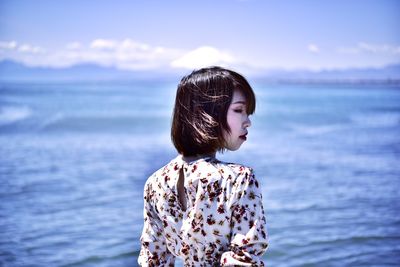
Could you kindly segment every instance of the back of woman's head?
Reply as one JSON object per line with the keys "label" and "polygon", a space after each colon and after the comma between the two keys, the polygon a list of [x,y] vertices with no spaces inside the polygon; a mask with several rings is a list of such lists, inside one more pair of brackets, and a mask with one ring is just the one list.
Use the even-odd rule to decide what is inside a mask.
{"label": "back of woman's head", "polygon": [[183,77],[178,86],[173,114],[172,128],[171,133],[172,141],[178,152],[186,156],[192,156],[212,153],[224,149],[225,143],[223,136],[224,131],[230,132],[227,120],[227,112],[232,99],[234,90],[238,90],[242,92],[246,99],[247,114],[252,114],[255,109],[255,96],[251,87],[244,77],[236,72],[219,67],[210,67],[194,71],[187,76]]}

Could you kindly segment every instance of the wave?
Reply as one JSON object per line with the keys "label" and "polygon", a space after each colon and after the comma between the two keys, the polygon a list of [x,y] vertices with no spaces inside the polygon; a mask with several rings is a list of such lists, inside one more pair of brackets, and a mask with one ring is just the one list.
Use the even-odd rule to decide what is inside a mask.
{"label": "wave", "polygon": [[23,106],[6,106],[0,108],[0,125],[5,125],[10,124],[26,119],[31,116],[33,112],[32,111],[29,107]]}
{"label": "wave", "polygon": [[371,114],[358,114],[350,117],[351,121],[356,124],[361,126],[374,127],[390,127],[399,126],[400,124],[400,115],[399,113],[395,113],[391,112],[393,113]]}
{"label": "wave", "polygon": [[38,128],[41,130],[46,128],[47,127],[57,123],[63,119],[64,117],[65,116],[61,113],[56,113],[56,114],[50,117],[40,124]]}
{"label": "wave", "polygon": [[330,133],[336,131],[344,130],[350,128],[354,126],[359,127],[367,127],[374,128],[389,127],[393,127],[400,126],[400,113],[385,113],[381,114],[358,114],[350,116],[350,123],[342,124],[311,125],[297,124],[293,123],[288,125],[294,132],[305,135],[318,135]]}
{"label": "wave", "polygon": [[344,129],[346,128],[346,126],[341,124],[322,125],[316,126],[312,126],[297,124],[289,124],[288,126],[294,131],[301,134],[308,135],[315,135],[324,134]]}
{"label": "wave", "polygon": [[38,125],[38,130],[47,131],[71,131],[100,132],[107,131],[105,132],[132,131],[146,132],[150,129],[154,129],[161,126],[168,125],[168,121],[162,116],[147,117],[143,116],[108,116],[101,115],[91,116],[86,115],[76,116],[66,115],[62,113],[57,113],[47,119]]}

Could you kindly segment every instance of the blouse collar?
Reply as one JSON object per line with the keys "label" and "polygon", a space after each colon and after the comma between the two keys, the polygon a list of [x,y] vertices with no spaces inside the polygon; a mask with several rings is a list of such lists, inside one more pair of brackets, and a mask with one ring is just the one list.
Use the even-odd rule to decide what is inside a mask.
{"label": "blouse collar", "polygon": [[184,157],[183,155],[179,154],[179,156],[177,158],[185,164],[187,164],[189,165],[196,162],[201,161],[208,161],[215,160],[215,153],[213,154],[206,155],[202,155],[195,157]]}

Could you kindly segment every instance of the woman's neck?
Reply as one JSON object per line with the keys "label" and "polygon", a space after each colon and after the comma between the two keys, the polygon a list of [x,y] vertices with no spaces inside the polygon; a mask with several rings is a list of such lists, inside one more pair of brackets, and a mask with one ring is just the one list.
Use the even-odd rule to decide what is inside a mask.
{"label": "woman's neck", "polygon": [[192,156],[182,156],[183,160],[187,162],[190,162],[195,161],[202,158],[210,157],[215,158],[216,153],[214,151],[213,153],[203,154]]}

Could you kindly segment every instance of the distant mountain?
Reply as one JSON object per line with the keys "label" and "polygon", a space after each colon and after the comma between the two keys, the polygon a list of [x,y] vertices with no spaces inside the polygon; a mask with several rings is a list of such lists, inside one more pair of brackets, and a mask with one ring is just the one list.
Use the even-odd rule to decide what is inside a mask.
{"label": "distant mountain", "polygon": [[370,82],[400,82],[400,64],[395,64],[380,68],[360,68],[338,69],[316,71],[306,70],[282,71],[284,70],[268,70],[263,73],[257,75],[257,79],[261,80],[295,82]]}
{"label": "distant mountain", "polygon": [[61,68],[39,67],[29,67],[17,62],[6,60],[0,62],[0,81],[33,81],[31,82],[40,81],[48,82],[55,81],[102,81],[125,80],[167,80],[177,76],[170,73],[159,72],[156,76],[154,72],[148,71],[135,71],[121,70],[114,67],[105,67],[90,63],[76,65],[69,67]]}
{"label": "distant mountain", "polygon": [[[121,70],[114,67],[105,67],[90,63],[76,65],[64,68],[36,67],[29,67],[17,62],[8,60],[0,61],[0,82],[20,81],[33,82],[72,81],[121,81],[143,80],[178,81],[183,74],[169,70],[135,71]],[[303,70],[288,71],[282,70],[266,70],[253,75],[249,78],[259,81],[297,82],[365,82],[389,82],[400,83],[400,64],[396,65],[391,65],[381,68],[338,69],[317,71]]]}

